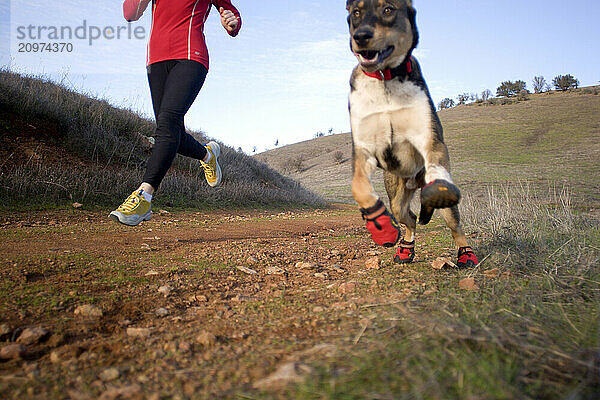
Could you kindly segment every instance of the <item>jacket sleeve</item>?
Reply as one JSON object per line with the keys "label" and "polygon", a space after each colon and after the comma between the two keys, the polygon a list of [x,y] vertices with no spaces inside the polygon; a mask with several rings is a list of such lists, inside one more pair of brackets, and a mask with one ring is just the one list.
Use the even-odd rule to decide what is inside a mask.
{"label": "jacket sleeve", "polygon": [[141,17],[151,0],[125,0],[123,4],[123,13],[124,17],[128,22],[137,21]]}
{"label": "jacket sleeve", "polygon": [[238,10],[233,5],[230,0],[211,0],[212,4],[216,6],[218,12],[219,8],[222,7],[226,10],[230,10],[237,17],[239,22],[237,28],[231,32],[228,32],[230,36],[234,37],[238,35],[242,25],[242,21],[241,16]]}

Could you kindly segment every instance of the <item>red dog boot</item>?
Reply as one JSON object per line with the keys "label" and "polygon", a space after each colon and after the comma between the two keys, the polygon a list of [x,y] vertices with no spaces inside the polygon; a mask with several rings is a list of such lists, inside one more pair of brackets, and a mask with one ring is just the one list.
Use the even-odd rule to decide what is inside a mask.
{"label": "red dog boot", "polygon": [[400,237],[400,229],[394,217],[389,213],[381,200],[378,200],[374,206],[368,209],[361,209],[363,219],[367,221],[366,226],[370,232],[374,242],[385,247],[392,247],[397,243]]}
{"label": "red dog boot", "polygon": [[458,253],[458,259],[457,266],[460,268],[472,268],[478,265],[478,259],[473,251],[471,247],[466,246],[459,248]]}
{"label": "red dog boot", "polygon": [[415,254],[415,241],[408,242],[403,239],[400,243],[400,247],[398,248],[396,253],[394,257],[394,262],[400,264],[407,264],[412,262],[414,258]]}

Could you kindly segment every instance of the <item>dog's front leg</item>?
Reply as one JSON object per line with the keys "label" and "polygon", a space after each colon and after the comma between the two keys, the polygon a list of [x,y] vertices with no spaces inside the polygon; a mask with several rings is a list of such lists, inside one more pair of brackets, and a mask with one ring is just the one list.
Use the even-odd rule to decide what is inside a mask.
{"label": "dog's front leg", "polygon": [[359,149],[355,149],[353,163],[354,174],[353,172],[352,190],[353,196],[361,208],[361,212],[367,228],[370,232],[375,243],[387,247],[392,247],[397,243],[400,237],[400,229],[395,219],[388,211],[384,204],[379,198],[374,189],[371,180],[372,174],[377,167],[377,163],[374,157],[369,155],[366,151]]}
{"label": "dog's front leg", "polygon": [[441,138],[441,126],[433,128],[433,132],[420,133],[411,141],[413,145],[419,152],[423,158],[425,166],[425,184],[422,188],[421,193],[421,210],[419,218],[419,223],[425,225],[430,221],[435,209],[440,209],[452,207],[458,204],[461,196],[459,190],[453,183],[450,173],[448,150],[445,144]]}

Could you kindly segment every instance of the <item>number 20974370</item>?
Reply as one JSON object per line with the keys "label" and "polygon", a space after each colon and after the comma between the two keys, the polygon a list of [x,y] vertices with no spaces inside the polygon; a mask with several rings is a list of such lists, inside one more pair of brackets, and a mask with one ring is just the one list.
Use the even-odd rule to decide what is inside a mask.
{"label": "number 20974370", "polygon": [[45,52],[52,53],[73,52],[73,44],[64,42],[65,43],[48,43],[44,42],[36,43],[38,42],[31,43],[20,42],[18,45],[18,52],[23,53],[38,53]]}

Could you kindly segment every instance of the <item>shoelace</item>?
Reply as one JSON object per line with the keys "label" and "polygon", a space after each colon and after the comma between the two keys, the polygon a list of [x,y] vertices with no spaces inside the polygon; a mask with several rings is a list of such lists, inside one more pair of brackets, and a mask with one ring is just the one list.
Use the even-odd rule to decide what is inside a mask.
{"label": "shoelace", "polygon": [[129,212],[136,208],[137,206],[140,202],[140,200],[136,193],[132,193],[119,208],[118,210],[121,211]]}
{"label": "shoelace", "polygon": [[214,179],[215,177],[215,168],[211,167],[210,162],[208,163],[203,163],[202,167],[204,168],[205,172],[205,173],[210,179]]}

